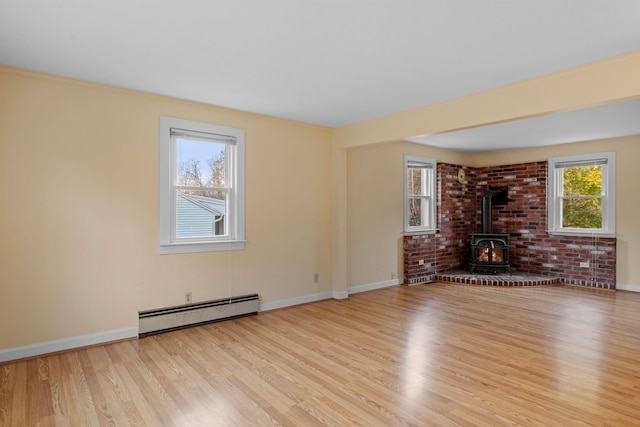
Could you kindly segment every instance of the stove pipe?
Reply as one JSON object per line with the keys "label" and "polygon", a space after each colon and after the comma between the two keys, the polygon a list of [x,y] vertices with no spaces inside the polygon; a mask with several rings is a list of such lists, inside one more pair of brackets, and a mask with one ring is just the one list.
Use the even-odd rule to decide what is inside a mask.
{"label": "stove pipe", "polygon": [[494,190],[487,190],[482,197],[482,233],[492,233],[492,198],[499,192]]}

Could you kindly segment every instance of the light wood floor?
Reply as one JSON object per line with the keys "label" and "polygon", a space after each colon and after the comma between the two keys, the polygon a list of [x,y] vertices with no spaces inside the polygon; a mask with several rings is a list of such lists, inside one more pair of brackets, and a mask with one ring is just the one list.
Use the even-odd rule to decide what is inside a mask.
{"label": "light wood floor", "polygon": [[150,337],[0,365],[0,426],[68,425],[209,426],[283,425],[287,426],[344,425],[381,426],[410,425],[424,426],[475,425],[613,426],[640,425],[640,294],[594,290],[563,286],[524,288],[503,288],[441,283],[408,287],[400,286],[353,295],[342,301],[329,300]]}

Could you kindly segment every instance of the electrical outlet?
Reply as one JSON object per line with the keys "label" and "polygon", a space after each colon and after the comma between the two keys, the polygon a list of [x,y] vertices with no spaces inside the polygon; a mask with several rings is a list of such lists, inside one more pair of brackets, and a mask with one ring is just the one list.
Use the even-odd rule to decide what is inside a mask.
{"label": "electrical outlet", "polygon": [[190,291],[185,293],[185,304],[190,304],[192,301],[192,291],[191,293]]}
{"label": "electrical outlet", "polygon": [[313,278],[313,283],[319,283],[319,275],[318,273],[314,273]]}
{"label": "electrical outlet", "polygon": [[589,268],[590,265],[588,261],[586,262],[580,262],[580,267],[585,268]]}
{"label": "electrical outlet", "polygon": [[397,273],[393,272],[391,274],[391,279],[395,279],[396,278],[396,274]]}

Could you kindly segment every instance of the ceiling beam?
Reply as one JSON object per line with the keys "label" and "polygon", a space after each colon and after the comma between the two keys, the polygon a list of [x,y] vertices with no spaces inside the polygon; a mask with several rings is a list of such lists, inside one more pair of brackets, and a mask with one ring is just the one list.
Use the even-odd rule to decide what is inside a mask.
{"label": "ceiling beam", "polygon": [[376,143],[402,140],[413,137],[458,130],[528,118],[633,99],[640,97],[640,50],[627,54],[481,92],[443,102],[385,116],[334,129],[334,143],[336,148],[349,148]]}

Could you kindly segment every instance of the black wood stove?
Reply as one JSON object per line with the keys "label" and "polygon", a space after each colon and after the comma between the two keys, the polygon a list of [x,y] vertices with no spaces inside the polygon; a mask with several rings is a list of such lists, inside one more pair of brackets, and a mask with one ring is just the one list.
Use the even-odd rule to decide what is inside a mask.
{"label": "black wood stove", "polygon": [[511,273],[509,262],[509,234],[505,233],[492,233],[492,214],[493,200],[496,198],[506,203],[507,199],[507,187],[502,187],[498,189],[491,189],[485,192],[482,198],[482,233],[472,233],[470,236],[470,252],[469,265],[471,274],[475,271],[486,273],[496,273],[504,271]]}

